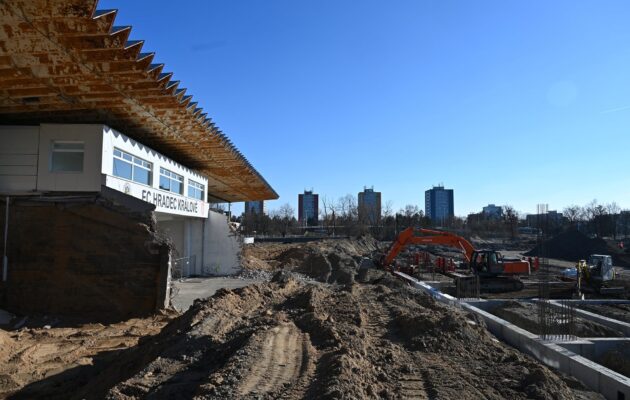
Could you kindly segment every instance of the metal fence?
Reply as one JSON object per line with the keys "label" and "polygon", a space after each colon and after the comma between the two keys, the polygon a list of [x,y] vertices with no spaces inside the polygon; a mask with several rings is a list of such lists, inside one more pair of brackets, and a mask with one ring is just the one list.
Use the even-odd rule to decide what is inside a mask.
{"label": "metal fence", "polygon": [[171,275],[172,279],[179,279],[190,276],[195,273],[196,260],[196,256],[194,255],[192,256],[173,259],[171,265]]}

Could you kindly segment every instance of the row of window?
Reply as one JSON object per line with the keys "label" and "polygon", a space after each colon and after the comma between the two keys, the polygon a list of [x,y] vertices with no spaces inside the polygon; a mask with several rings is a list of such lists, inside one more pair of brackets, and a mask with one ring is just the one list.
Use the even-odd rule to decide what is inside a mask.
{"label": "row of window", "polygon": [[[113,175],[119,177],[150,186],[152,186],[153,166],[151,162],[142,159],[119,149],[115,148],[113,156]],[[50,168],[51,172],[82,172],[84,160],[84,143],[72,141],[53,141],[52,146]],[[159,187],[160,189],[183,195],[184,193],[184,177],[174,172],[168,170],[164,168],[160,168]],[[204,200],[205,189],[204,185],[189,179],[188,182],[188,196],[200,200]]]}
{"label": "row of window", "polygon": [[[114,149],[113,172],[115,176],[134,181],[145,185],[152,186],[153,167],[152,163],[116,148]],[[160,189],[183,195],[184,193],[184,177],[176,173],[160,167],[159,186]],[[188,179],[188,197],[194,198],[200,200],[204,200],[204,185]]]}

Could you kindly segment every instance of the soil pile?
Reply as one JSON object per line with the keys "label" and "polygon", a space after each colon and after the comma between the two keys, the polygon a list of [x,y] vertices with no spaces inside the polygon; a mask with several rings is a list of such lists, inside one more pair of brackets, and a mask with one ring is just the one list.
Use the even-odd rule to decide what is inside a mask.
{"label": "soil pile", "polygon": [[244,268],[265,270],[286,269],[304,274],[321,282],[347,284],[352,283],[362,256],[373,252],[377,250],[377,242],[373,238],[365,237],[354,240],[326,240],[319,242],[311,242],[297,245],[293,244],[286,244],[264,243],[244,247],[242,255],[242,264]]}
{"label": "soil pile", "polygon": [[606,254],[611,255],[615,266],[630,268],[630,255],[623,250],[618,248],[617,241],[608,239],[596,238],[592,239],[577,230],[571,230],[562,233],[544,242],[542,247],[538,245],[524,255],[531,256],[542,256],[575,262],[581,259],[587,259],[592,254]]}
{"label": "soil pile", "polygon": [[135,348],[120,352],[107,364],[97,362],[78,373],[58,374],[22,390],[17,397],[32,398],[96,398],[123,399],[137,398],[214,399],[244,398],[285,399],[397,398],[518,399],[601,399],[599,395],[583,389],[579,383],[563,378],[532,359],[498,342],[475,317],[437,303],[427,296],[403,286],[389,275],[375,276],[371,283],[342,286],[296,281],[288,273],[278,272],[270,283],[262,283],[234,290],[221,290],[213,297],[196,303],[184,314],[167,325],[159,335],[142,340]]}
{"label": "soil pile", "polygon": [[581,259],[588,259],[589,255],[594,254],[610,254],[610,250],[605,240],[599,238],[593,239],[576,230],[570,230],[557,235],[546,241],[542,245],[538,245],[524,255],[529,256],[541,256],[571,261],[577,261]]}

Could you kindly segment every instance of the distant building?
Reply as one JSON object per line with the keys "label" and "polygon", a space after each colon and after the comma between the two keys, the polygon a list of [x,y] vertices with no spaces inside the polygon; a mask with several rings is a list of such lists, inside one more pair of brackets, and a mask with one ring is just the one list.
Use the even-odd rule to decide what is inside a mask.
{"label": "distant building", "polygon": [[502,218],[503,216],[503,207],[494,205],[495,204],[488,204],[487,206],[483,207],[482,212],[483,216],[488,219],[492,219],[497,220]]}
{"label": "distant building", "polygon": [[446,189],[442,186],[434,186],[433,188],[425,192],[425,215],[431,219],[434,224],[442,224],[449,219],[454,217],[454,193],[452,189]]}
{"label": "distant building", "polygon": [[381,215],[381,192],[375,192],[373,188],[364,187],[364,191],[358,193],[358,207],[359,219],[362,221],[367,221],[371,225],[376,225],[380,223]]}
{"label": "distant building", "polygon": [[250,214],[254,213],[258,215],[262,215],[265,213],[264,202],[264,201],[260,200],[262,201],[246,201],[244,210],[245,214]]}
{"label": "distant building", "polygon": [[526,222],[527,226],[531,227],[538,228],[545,230],[545,227],[550,228],[554,228],[562,225],[565,218],[562,213],[555,211],[549,211],[545,214],[528,214],[526,217]]}
{"label": "distant building", "polygon": [[318,194],[313,193],[313,190],[309,191],[305,190],[303,194],[299,194],[298,199],[298,221],[301,226],[316,226],[318,223]]}

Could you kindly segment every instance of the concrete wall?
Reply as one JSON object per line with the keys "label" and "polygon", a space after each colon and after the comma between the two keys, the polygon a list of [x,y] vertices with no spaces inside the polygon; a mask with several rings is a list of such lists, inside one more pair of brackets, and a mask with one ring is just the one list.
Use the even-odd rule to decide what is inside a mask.
{"label": "concrete wall", "polygon": [[157,213],[157,231],[168,238],[174,246],[173,259],[194,258],[194,265],[182,267],[183,276],[200,275],[234,275],[241,271],[240,262],[240,254],[242,242],[241,237],[230,229],[227,217],[223,214],[212,211],[209,211],[207,219],[173,216]]}
{"label": "concrete wall", "polygon": [[[101,188],[101,161],[103,133],[103,125],[95,124],[42,124],[40,128],[37,191],[68,191],[99,192]],[[56,140],[67,141],[84,141],[83,172],[54,172],[50,171],[52,142]]]}
{"label": "concrete wall", "polygon": [[232,275],[241,271],[240,260],[240,255],[242,240],[239,235],[231,230],[229,226],[227,217],[223,214],[212,211],[209,211],[209,218],[203,222],[204,226],[205,245],[203,261],[203,266],[204,272],[214,275]]}
{"label": "concrete wall", "polygon": [[37,182],[37,172],[39,137],[39,126],[0,126],[0,192],[26,192],[36,190]]}
{"label": "concrete wall", "polygon": [[[125,209],[97,195],[52,202],[52,198],[12,198],[10,202],[8,245],[8,282],[0,282],[0,308],[19,314],[48,313],[85,317],[91,320],[108,321],[150,314],[159,308],[163,308],[168,300],[169,248],[156,238],[150,205],[137,200],[135,210]],[[0,208],[4,209],[6,202],[0,197]],[[0,225],[4,226],[4,211],[0,216]]]}

